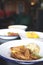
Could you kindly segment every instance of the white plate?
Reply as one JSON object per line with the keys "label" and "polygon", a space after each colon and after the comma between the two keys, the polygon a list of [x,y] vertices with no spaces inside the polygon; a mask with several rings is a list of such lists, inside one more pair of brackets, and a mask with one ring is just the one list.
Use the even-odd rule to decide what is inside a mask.
{"label": "white plate", "polygon": [[[23,39],[28,38],[28,39],[30,38],[26,37],[26,32],[31,32],[29,33],[34,32],[37,34],[38,34],[39,38],[33,38],[34,39],[43,39],[43,33],[42,32],[34,31],[26,31],[22,33],[19,33],[19,34],[22,40]],[[32,38],[31,38],[31,39],[32,39]]]}
{"label": "white plate", "polygon": [[8,32],[18,33],[23,32],[25,31],[18,29],[0,29],[0,38],[5,39],[14,39],[18,37],[19,36],[8,36]]}
{"label": "white plate", "polygon": [[33,64],[37,62],[43,61],[43,58],[37,60],[33,60],[29,61],[21,60],[15,59],[10,56],[10,47],[17,46],[26,45],[30,43],[34,43],[38,45],[40,48],[40,54],[39,52],[40,56],[43,56],[43,42],[31,39],[27,39],[29,40],[17,40],[13,41],[15,40],[7,42],[2,44],[1,46],[0,44],[0,54],[3,58],[13,61],[15,61],[20,64],[30,64],[28,63],[32,64],[31,63]]}

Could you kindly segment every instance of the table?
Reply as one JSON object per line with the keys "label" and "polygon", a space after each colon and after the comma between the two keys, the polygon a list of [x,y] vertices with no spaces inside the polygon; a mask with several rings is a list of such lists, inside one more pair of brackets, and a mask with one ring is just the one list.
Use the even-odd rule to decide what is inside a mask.
{"label": "table", "polygon": [[[17,63],[16,62],[12,62],[4,60],[0,55],[0,65],[22,65]],[[43,62],[38,62],[40,63],[32,64],[35,65],[43,65]],[[16,40],[20,39],[20,38],[19,36]],[[2,44],[0,41],[0,46]],[[39,41],[43,41],[43,39],[41,40]]]}

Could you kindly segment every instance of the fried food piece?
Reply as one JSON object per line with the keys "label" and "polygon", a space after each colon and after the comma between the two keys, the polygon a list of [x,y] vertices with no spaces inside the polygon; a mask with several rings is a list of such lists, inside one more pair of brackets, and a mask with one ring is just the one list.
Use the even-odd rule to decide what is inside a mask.
{"label": "fried food piece", "polygon": [[17,47],[12,47],[10,48],[11,52],[11,57],[19,59],[25,59],[25,56],[23,56],[24,50],[25,52],[25,47],[23,46],[19,46]]}
{"label": "fried food piece", "polygon": [[26,49],[25,52],[25,56],[26,60],[31,60],[31,53],[29,49]]}
{"label": "fried food piece", "polygon": [[14,52],[12,53],[17,52],[24,52],[25,50],[25,46],[20,46],[16,47],[12,47],[10,48],[11,52]]}
{"label": "fried food piece", "polygon": [[18,59],[25,60],[26,59],[24,55],[20,52],[14,52],[16,53],[12,53],[11,56],[12,57]]}
{"label": "fried food piece", "polygon": [[10,48],[11,50],[11,57],[19,59],[28,60],[30,59],[30,50],[26,48],[24,47],[26,46],[20,46],[16,47],[12,47]]}

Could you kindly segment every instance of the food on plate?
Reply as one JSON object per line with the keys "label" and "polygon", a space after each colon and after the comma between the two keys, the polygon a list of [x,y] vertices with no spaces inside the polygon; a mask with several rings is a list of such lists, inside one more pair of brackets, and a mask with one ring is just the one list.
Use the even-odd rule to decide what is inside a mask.
{"label": "food on plate", "polygon": [[[10,47],[11,55],[11,57],[16,59],[20,59],[20,60],[36,60],[42,58],[39,55],[36,54],[39,53],[40,50],[39,50],[39,47],[37,45],[35,46],[35,52],[34,52],[34,49],[32,48],[33,46],[31,45],[32,46],[31,48],[27,47],[27,46],[23,45],[22,46],[17,46],[17,47]],[[36,52],[38,52],[36,53]],[[29,44],[30,45],[30,44]],[[35,44],[34,45],[35,45]],[[32,49],[33,49],[33,50]],[[38,50],[38,51],[37,50]]]}
{"label": "food on plate", "polygon": [[30,49],[33,53],[38,54],[40,50],[40,47],[37,45],[33,43],[31,43],[25,46]]}
{"label": "food on plate", "polygon": [[37,33],[33,32],[26,32],[26,37],[31,38],[39,38],[39,35]]}
{"label": "food on plate", "polygon": [[9,35],[7,36],[18,36],[18,33],[10,32],[6,33]]}

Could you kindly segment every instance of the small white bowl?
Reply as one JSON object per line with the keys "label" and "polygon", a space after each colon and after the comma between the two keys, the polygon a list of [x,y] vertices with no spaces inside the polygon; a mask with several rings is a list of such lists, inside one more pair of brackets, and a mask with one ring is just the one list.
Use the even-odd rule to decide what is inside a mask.
{"label": "small white bowl", "polygon": [[19,29],[26,30],[27,28],[27,26],[25,25],[9,25],[8,28],[11,29]]}

